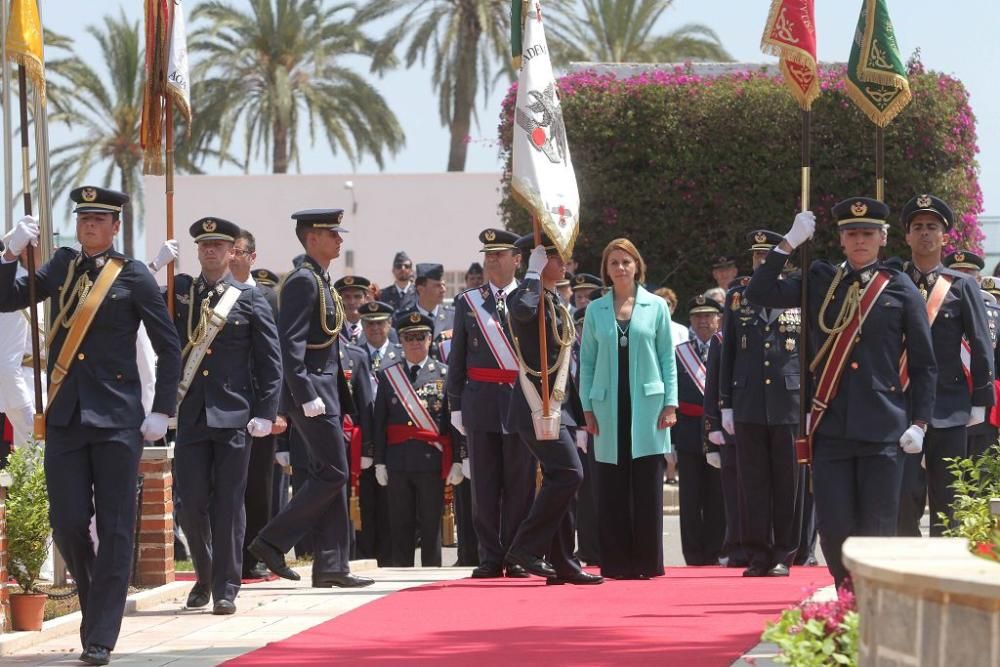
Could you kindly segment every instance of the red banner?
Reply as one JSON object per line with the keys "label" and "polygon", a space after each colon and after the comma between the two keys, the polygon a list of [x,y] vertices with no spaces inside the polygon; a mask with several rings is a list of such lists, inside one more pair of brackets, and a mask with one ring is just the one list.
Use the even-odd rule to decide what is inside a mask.
{"label": "red banner", "polygon": [[780,67],[786,83],[801,108],[808,110],[820,92],[819,88],[814,7],[814,0],[773,0],[761,44],[762,51],[780,57]]}

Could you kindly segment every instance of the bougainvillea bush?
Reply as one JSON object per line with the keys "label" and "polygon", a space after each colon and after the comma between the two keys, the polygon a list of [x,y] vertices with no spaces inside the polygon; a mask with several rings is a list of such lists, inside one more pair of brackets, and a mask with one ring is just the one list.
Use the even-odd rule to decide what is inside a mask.
{"label": "bougainvillea bush", "polygon": [[[745,233],[755,228],[767,228],[785,233],[799,207],[801,114],[779,77],[760,71],[704,77],[680,67],[649,72],[623,80],[590,72],[575,73],[559,79],[561,102],[581,196],[581,233],[575,254],[583,269],[597,274],[601,249],[610,239],[624,235],[634,240],[650,265],[649,282],[666,282],[678,291],[682,303],[710,285],[710,257],[727,254],[739,256],[742,273],[750,270]],[[975,120],[964,85],[950,76],[928,72],[915,60],[909,69],[913,101],[886,130],[886,199],[893,211],[888,255],[902,254],[905,247],[897,212],[912,195],[930,191],[946,199],[956,211],[957,223],[951,246],[980,250],[982,235],[976,219],[983,209],[978,174]],[[816,256],[838,258],[839,249],[829,210],[842,197],[875,194],[875,126],[851,103],[844,90],[842,66],[821,71],[823,94],[814,105],[812,124],[812,207],[818,219]],[[509,228],[525,233],[531,229],[529,216],[509,196],[511,125],[517,84],[503,102],[499,132],[506,163],[503,208]]]}
{"label": "bougainvillea bush", "polygon": [[846,589],[840,589],[836,600],[824,602],[808,602],[784,611],[778,621],[769,625],[760,638],[764,641],[775,643],[779,651],[776,662],[797,667],[826,667],[832,665],[854,666],[858,661],[858,636],[859,618],[853,593]]}

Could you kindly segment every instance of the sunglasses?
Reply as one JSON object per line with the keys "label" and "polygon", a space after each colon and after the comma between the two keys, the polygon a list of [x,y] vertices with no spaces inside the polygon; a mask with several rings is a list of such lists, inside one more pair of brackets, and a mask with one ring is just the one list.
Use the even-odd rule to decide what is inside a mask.
{"label": "sunglasses", "polygon": [[427,340],[429,336],[429,334],[422,332],[420,333],[405,333],[401,336],[404,342],[419,342]]}

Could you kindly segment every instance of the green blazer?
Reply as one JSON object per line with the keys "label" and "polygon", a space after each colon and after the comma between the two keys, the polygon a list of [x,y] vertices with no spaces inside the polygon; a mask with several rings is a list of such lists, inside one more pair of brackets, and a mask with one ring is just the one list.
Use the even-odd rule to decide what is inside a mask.
{"label": "green blazer", "polygon": [[[631,445],[633,458],[668,453],[671,449],[669,429],[657,429],[657,421],[663,406],[678,406],[676,369],[668,307],[665,301],[638,286],[629,329],[629,388],[631,399]],[[580,354],[580,396],[584,411],[593,411],[599,427],[594,446],[597,462],[618,464],[618,378],[619,338],[613,307],[613,291],[590,303],[586,311]]]}

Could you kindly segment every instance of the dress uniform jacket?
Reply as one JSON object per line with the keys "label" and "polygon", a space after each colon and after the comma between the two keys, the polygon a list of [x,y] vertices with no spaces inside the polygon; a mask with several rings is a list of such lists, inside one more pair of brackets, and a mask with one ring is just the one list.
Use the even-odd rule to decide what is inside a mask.
{"label": "dress uniform jacket", "polygon": [[[854,346],[841,379],[838,392],[831,402],[817,430],[820,434],[860,442],[895,442],[915,420],[931,421],[935,404],[935,386],[938,372],[931,342],[924,301],[910,279],[896,268],[883,264],[848,272],[839,285],[826,315],[826,326],[831,328],[849,287],[856,282],[866,285],[873,276],[876,268],[890,272],[890,281],[866,319],[858,343]],[[791,307],[801,302],[801,276],[792,275],[782,280],[777,279],[788,256],[772,250],[766,262],[756,270],[744,294],[752,303],[774,308]],[[809,295],[810,357],[814,357],[826,337],[817,324],[819,311],[838,267],[824,261],[815,261],[810,268]],[[899,379],[899,361],[904,348],[908,353],[911,384],[909,403],[904,398]]]}
{"label": "dress uniform jacket", "polygon": [[754,305],[745,297],[746,286],[736,286],[727,293],[723,327],[723,338],[726,343],[722,348],[719,391],[721,408],[733,408],[735,421],[773,425],[798,423],[800,406],[799,332],[801,324],[799,308],[784,310]]}
{"label": "dress uniform jacket", "polygon": [[[173,416],[176,406],[176,390],[180,373],[180,347],[157,286],[145,265],[112,250],[106,256],[122,260],[125,264],[100,307],[58,395],[46,412],[46,424],[69,427],[78,408],[80,425],[101,428],[138,428],[146,416],[141,401],[140,380],[136,359],[135,338],[140,322],[144,324],[159,360],[152,411]],[[59,248],[51,260],[36,271],[37,299],[56,297],[54,307],[58,308],[58,295],[71,266],[77,276],[85,269],[94,280],[100,270],[78,265],[81,252],[68,248]],[[18,262],[0,264],[0,310],[11,311],[28,307],[28,276],[16,278]],[[49,375],[65,340],[68,329],[60,326],[54,333],[47,359]]]}
{"label": "dress uniform jacket", "polygon": [[[993,351],[985,309],[978,285],[971,276],[940,266],[925,275],[908,262],[903,268],[920,290],[930,293],[940,276],[948,276],[952,282],[931,329],[935,357],[938,368],[936,397],[930,425],[938,429],[967,425],[972,406],[992,406],[994,402],[993,377]],[[971,394],[963,368],[960,353],[963,337],[967,339],[971,348],[970,363],[972,386]]]}
{"label": "dress uniform jacket", "polygon": [[[678,411],[676,425],[671,428],[671,440],[678,452],[684,452],[701,456],[703,452],[703,422],[705,397],[683,364],[677,359],[677,397],[681,407]],[[698,357],[698,343],[696,339],[680,344],[690,346]],[[710,344],[705,342],[706,347]]]}
{"label": "dress uniform jacket", "polygon": [[[228,287],[233,286],[240,290],[240,295],[227,316],[227,321],[208,348],[179,408],[178,421],[185,426],[178,429],[178,446],[207,436],[203,429],[244,429],[251,418],[259,417],[273,421],[276,416],[281,383],[281,361],[277,334],[271,309],[261,292],[228,276],[211,288],[200,285],[198,279],[182,273],[175,278],[176,305],[175,322],[182,346],[189,344],[187,326],[189,316],[193,309],[192,326],[197,326],[205,297],[214,306]],[[200,428],[196,426],[202,413],[206,416]],[[190,299],[193,284],[194,299]]]}
{"label": "dress uniform jacket", "polygon": [[[968,453],[970,457],[982,454],[997,442],[997,428],[990,420],[991,415],[987,413],[987,419],[982,423],[968,427]],[[994,371],[996,368],[996,362],[998,331],[1000,324],[1000,306],[994,300],[986,302],[987,323],[991,340],[994,347]],[[984,298],[987,293],[983,292]]]}
{"label": "dress uniform jacket", "polygon": [[413,308],[416,299],[415,286],[411,283],[408,289],[404,293],[393,283],[381,289],[379,293],[379,300],[392,306],[395,311],[400,312]]}
{"label": "dress uniform jacket", "polygon": [[455,307],[445,304],[439,304],[433,312],[426,312],[417,305],[416,309],[434,320],[434,330],[431,338],[436,338],[444,332],[453,330],[455,319]]}

